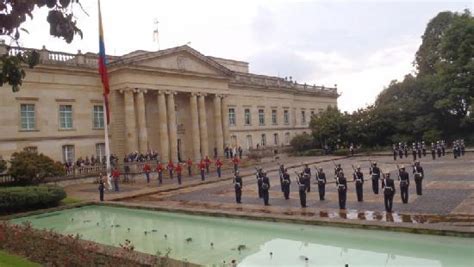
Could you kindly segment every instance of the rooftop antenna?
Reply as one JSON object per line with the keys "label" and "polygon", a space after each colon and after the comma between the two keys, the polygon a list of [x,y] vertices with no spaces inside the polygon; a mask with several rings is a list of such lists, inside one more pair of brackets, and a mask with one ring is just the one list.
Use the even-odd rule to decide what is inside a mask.
{"label": "rooftop antenna", "polygon": [[155,18],[153,24],[154,22],[153,39],[153,43],[154,41],[157,45],[158,50],[160,50],[159,34],[159,30],[158,25],[159,25],[159,21]]}

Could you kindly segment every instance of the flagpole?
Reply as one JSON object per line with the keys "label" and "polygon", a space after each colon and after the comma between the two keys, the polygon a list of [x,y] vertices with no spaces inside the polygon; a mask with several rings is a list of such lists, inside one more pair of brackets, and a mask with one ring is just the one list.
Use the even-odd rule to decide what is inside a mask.
{"label": "flagpole", "polygon": [[111,174],[110,154],[109,138],[108,129],[108,120],[106,112],[107,112],[106,97],[105,95],[104,97],[103,107],[104,113],[104,133],[105,147],[106,165],[107,181],[109,186],[109,190],[112,190],[112,186],[111,177],[110,172]]}

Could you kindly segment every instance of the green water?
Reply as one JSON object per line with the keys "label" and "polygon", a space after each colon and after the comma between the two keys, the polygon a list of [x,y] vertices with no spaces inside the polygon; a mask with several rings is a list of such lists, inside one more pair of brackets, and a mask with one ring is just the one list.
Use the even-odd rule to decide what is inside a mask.
{"label": "green water", "polygon": [[[474,239],[398,233],[369,230],[360,230],[340,228],[311,226],[200,216],[103,206],[86,206],[84,207],[17,219],[12,222],[30,221],[34,227],[52,229],[60,233],[71,234],[79,233],[85,239],[104,244],[117,246],[128,238],[138,251],[154,254],[158,251],[162,253],[171,248],[170,257],[208,266],[222,266],[224,261],[228,264],[233,258],[242,266],[343,266],[347,263],[351,266],[474,266]],[[245,245],[245,249],[237,250],[238,245]]]}

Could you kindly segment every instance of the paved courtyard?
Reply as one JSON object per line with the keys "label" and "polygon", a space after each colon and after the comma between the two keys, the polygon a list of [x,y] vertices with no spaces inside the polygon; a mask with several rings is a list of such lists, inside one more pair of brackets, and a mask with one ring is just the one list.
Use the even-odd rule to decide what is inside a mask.
{"label": "paved courtyard", "polygon": [[[271,216],[284,216],[315,219],[350,220],[365,224],[370,221],[385,223],[436,224],[444,226],[451,226],[474,232],[474,153],[469,153],[462,158],[454,160],[450,154],[433,161],[430,156],[420,159],[425,172],[425,178],[423,182],[423,196],[417,196],[415,192],[415,184],[410,170],[411,158],[394,161],[391,156],[357,157],[325,157],[289,158],[279,160],[288,166],[292,181],[290,199],[284,200],[280,187],[276,161],[262,164],[271,179],[270,202],[271,206],[264,206],[262,200],[258,198],[254,167],[248,167],[241,170],[244,185],[243,189],[242,204],[236,204],[230,171],[226,172],[222,179],[217,179],[214,174],[203,184],[198,177],[186,178],[183,186],[177,186],[175,180],[169,180],[161,187],[156,186],[156,181],[148,186],[141,181],[131,185],[122,185],[123,192],[107,194],[108,198],[127,205],[169,208],[180,210],[198,210],[239,214],[249,214]],[[402,204],[398,184],[394,202],[394,213],[388,214],[384,213],[383,194],[373,194],[369,177],[369,159],[377,162],[384,172],[390,172],[396,180],[396,164],[405,165],[410,173],[409,203]],[[365,176],[364,191],[364,202],[357,202],[354,183],[350,182],[348,186],[347,211],[340,211],[338,207],[338,199],[333,176],[334,168],[333,159],[342,165],[348,181],[352,180],[352,166],[360,165]],[[311,191],[307,196],[308,208],[300,208],[295,171],[301,171],[303,163],[309,163],[313,173]],[[68,194],[82,198],[97,199],[96,185],[83,184],[67,187]],[[326,200],[319,201],[317,186],[314,182],[314,167],[321,167],[325,170],[328,180],[326,188]]]}

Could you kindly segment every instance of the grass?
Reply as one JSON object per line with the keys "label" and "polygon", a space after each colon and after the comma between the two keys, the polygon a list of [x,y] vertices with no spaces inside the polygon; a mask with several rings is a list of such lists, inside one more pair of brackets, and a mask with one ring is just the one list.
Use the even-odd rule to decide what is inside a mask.
{"label": "grass", "polygon": [[67,197],[61,201],[61,205],[67,205],[74,204],[82,202],[82,200],[70,197]]}
{"label": "grass", "polygon": [[0,250],[0,266],[5,267],[37,267],[42,265],[30,261],[22,257],[7,253],[7,252]]}

